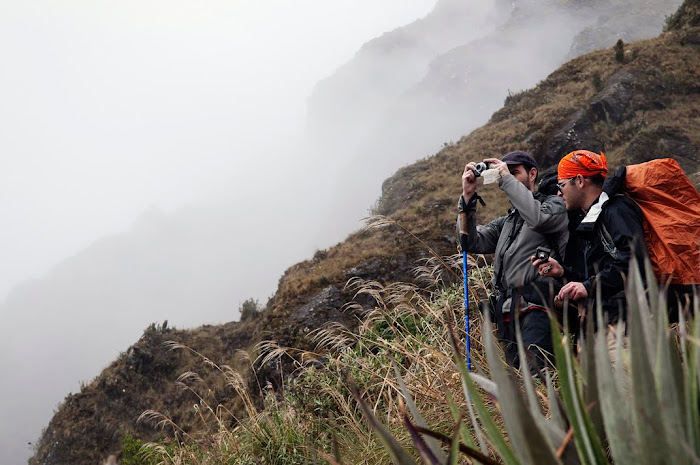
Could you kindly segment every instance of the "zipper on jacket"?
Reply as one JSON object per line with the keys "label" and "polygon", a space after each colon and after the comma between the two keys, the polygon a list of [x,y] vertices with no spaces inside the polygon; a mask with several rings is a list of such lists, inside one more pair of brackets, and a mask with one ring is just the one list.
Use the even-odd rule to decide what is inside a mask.
{"label": "zipper on jacket", "polygon": [[585,267],[584,265],[585,273],[585,277],[586,281],[589,277],[588,260],[588,255],[590,251],[591,246],[591,242],[586,240],[584,250],[584,261]]}

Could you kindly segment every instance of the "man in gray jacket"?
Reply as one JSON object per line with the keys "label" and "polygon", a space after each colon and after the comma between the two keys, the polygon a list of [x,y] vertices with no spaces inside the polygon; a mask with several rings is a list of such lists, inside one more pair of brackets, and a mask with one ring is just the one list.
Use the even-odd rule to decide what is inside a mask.
{"label": "man in gray jacket", "polygon": [[565,205],[560,197],[535,192],[538,170],[536,161],[528,152],[518,151],[506,154],[502,159],[485,159],[491,169],[498,170],[499,186],[508,197],[512,206],[507,216],[500,217],[485,225],[476,225],[476,202],[481,200],[476,191],[477,180],[475,163],[467,163],[462,176],[463,193],[460,202],[458,224],[461,242],[467,244],[467,251],[471,253],[494,254],[493,283],[497,297],[494,310],[500,338],[505,347],[506,357],[509,364],[519,366],[514,334],[514,322],[519,321],[525,347],[534,355],[540,368],[553,361],[551,331],[546,308],[552,308],[551,303],[560,286],[555,279],[539,275],[532,265],[531,258],[539,247],[548,248],[554,258],[563,258],[568,237],[568,219]]}

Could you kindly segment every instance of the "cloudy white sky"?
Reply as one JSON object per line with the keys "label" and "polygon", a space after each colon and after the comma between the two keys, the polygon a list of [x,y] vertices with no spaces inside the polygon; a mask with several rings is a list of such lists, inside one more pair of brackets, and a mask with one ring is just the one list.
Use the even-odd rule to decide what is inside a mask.
{"label": "cloudy white sky", "polygon": [[[436,0],[137,0],[104,1],[100,0],[22,1],[0,0],[0,273],[0,302],[23,280],[44,276],[54,265],[108,235],[128,231],[143,211],[161,210],[167,214],[188,205],[234,198],[243,204],[254,197],[258,203],[285,199],[286,185],[297,179],[295,152],[287,150],[299,141],[304,123],[305,102],[314,84],[351,58],[364,42],[425,15],[434,5]],[[0,420],[0,464],[26,463],[29,441],[35,441],[55,405],[79,379],[54,380],[57,389],[48,400],[38,390],[32,399],[14,399],[33,409],[3,414]],[[2,353],[1,366],[22,366],[28,373],[42,365],[26,347]],[[87,368],[83,380],[98,374],[111,356]],[[109,351],[124,350],[135,341],[131,333]],[[13,315],[1,315],[3,327],[17,329]],[[269,271],[278,277],[285,267]],[[40,322],[42,315],[30,316]]]}
{"label": "cloudy white sky", "polygon": [[153,206],[168,210],[234,189],[239,192],[270,185],[268,191],[274,189],[272,172],[290,162],[284,150],[298,137],[304,120],[305,101],[314,84],[350,58],[365,41],[426,14],[436,0],[268,0],[186,1],[126,0],[117,2],[65,0],[58,2],[0,0],[0,103],[0,256],[0,299],[22,279],[39,276],[57,261],[76,252],[103,234],[127,230],[140,212]]}

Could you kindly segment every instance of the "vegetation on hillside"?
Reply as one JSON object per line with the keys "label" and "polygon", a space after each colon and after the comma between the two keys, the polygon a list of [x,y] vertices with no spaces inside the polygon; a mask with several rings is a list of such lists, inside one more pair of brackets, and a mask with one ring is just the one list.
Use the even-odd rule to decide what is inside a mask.
{"label": "vegetation on hillside", "polygon": [[[544,373],[538,380],[506,367],[489,321],[482,322],[478,312],[471,312],[472,371],[466,369],[463,292],[459,286],[446,287],[433,273],[441,266],[433,263],[419,270],[424,278],[432,278],[432,286],[420,289],[406,283],[383,286],[376,282],[354,282],[355,291],[372,295],[377,304],[356,333],[333,325],[315,332],[316,351],[302,353],[267,342],[260,356],[273,360],[291,356],[298,366],[281,390],[268,390],[263,410],[247,402],[247,416],[231,424],[229,412],[219,410],[202,396],[193,408],[207,425],[212,417],[218,420],[217,428],[202,429],[174,444],[146,444],[139,450],[134,463],[199,465],[218,464],[417,464],[497,463],[516,464],[692,463],[700,462],[700,419],[697,408],[700,397],[700,320],[687,322],[683,315],[679,324],[669,327],[664,296],[653,283],[645,293],[639,272],[630,276],[627,292],[629,306],[629,346],[620,347],[612,364],[604,332],[593,335],[591,324],[577,355],[568,334],[561,334],[559,321],[552,319],[558,371]],[[469,284],[473,292],[472,309],[487,287],[489,269],[472,265]],[[223,366],[219,369],[228,386],[246,399],[238,374]],[[183,374],[190,390],[205,393],[209,389],[195,373]],[[143,416],[177,432],[178,426],[166,416],[149,410]],[[603,321],[602,309],[590,310],[589,317]],[[458,268],[458,256],[445,261]],[[526,360],[522,372],[529,373]],[[521,345],[521,359],[527,360]],[[203,358],[205,367],[213,363]],[[694,313],[700,309],[696,299]]]}
{"label": "vegetation on hillside", "polygon": [[[377,305],[364,319],[357,332],[332,324],[314,332],[314,351],[300,351],[268,341],[260,346],[261,361],[275,363],[286,358],[294,361],[296,367],[279,390],[265,389],[265,404],[260,410],[250,402],[244,418],[231,423],[228,412],[218,410],[205,398],[209,388],[194,372],[180,378],[202,396],[196,408],[207,425],[213,417],[219,420],[219,428],[188,436],[181,446],[170,452],[161,445],[147,445],[143,451],[145,459],[162,463],[203,464],[225,463],[276,464],[340,463],[388,463],[389,455],[362,416],[361,408],[353,396],[353,391],[358,392],[384,419],[398,416],[399,385],[394,375],[393,365],[404,367],[406,383],[414,389],[418,404],[435,408],[425,416],[446,428],[450,427],[452,415],[448,405],[443,405],[445,392],[459,392],[460,382],[457,366],[451,356],[449,331],[464,334],[463,290],[458,286],[447,286],[440,280],[442,264],[433,258],[417,270],[427,288],[399,282],[385,286],[377,282],[356,280],[349,284],[356,293],[371,296]],[[473,270],[470,277],[473,306],[485,293],[491,277],[489,267],[478,267],[472,262]],[[482,352],[479,348],[480,318],[475,314],[470,334],[474,341],[474,361],[482,361]],[[239,391],[238,373],[221,366],[221,375],[229,386],[246,399],[248,394]],[[149,410],[143,417],[174,431],[179,427],[164,415]],[[411,438],[400,423],[390,420],[394,431],[407,446]],[[440,260],[459,273],[460,257],[454,256]],[[211,361],[202,359],[202,367],[210,365]]]}
{"label": "vegetation on hillside", "polygon": [[[165,436],[163,432],[145,424],[136,423],[139,414],[148,409],[170,412],[182,432],[189,433],[203,426],[197,413],[183,406],[190,406],[197,402],[196,394],[182,389],[175,380],[184,372],[196,370],[209,387],[208,398],[211,403],[226,405],[232,410],[242,409],[242,402],[226,387],[225,382],[212,367],[202,370],[200,354],[205,354],[242,372],[251,365],[250,356],[235,348],[251,330],[250,322],[237,325],[243,329],[240,335],[232,331],[232,324],[217,326],[205,326],[185,331],[170,327],[165,323],[150,325],[144,332],[139,341],[122,354],[95,379],[82,385],[81,392],[68,395],[63,403],[59,405],[51,421],[34,447],[36,452],[28,464],[92,464],[114,452],[128,435],[136,441],[154,441]],[[198,353],[171,350],[163,344],[169,340],[176,340],[198,349]],[[247,378],[246,383],[254,383],[254,378]]]}

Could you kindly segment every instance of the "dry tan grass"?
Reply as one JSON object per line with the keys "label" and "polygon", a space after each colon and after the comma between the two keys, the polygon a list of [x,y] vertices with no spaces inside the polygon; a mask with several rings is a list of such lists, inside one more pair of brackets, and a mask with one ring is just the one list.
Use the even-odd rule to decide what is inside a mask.
{"label": "dry tan grass", "polygon": [[[427,289],[404,283],[383,284],[376,281],[352,280],[347,284],[358,295],[371,296],[376,303],[375,307],[364,319],[358,331],[351,331],[334,323],[314,332],[316,350],[313,357],[306,357],[306,364],[298,359],[298,351],[291,348],[289,352],[276,345],[267,345],[269,357],[297,357],[299,373],[312,384],[303,384],[304,389],[332,399],[340,427],[352,432],[351,441],[342,444],[348,463],[369,463],[361,459],[377,447],[372,435],[363,422],[357,422],[360,414],[356,403],[351,399],[346,383],[354,381],[377,416],[409,447],[410,441],[400,422],[401,414],[399,407],[402,396],[391,364],[399,366],[402,376],[427,422],[439,430],[450,432],[454,422],[445,397],[448,391],[466,418],[469,414],[447,332],[455,330],[461,341],[465,341],[463,293],[461,289],[444,290],[441,286],[442,267],[449,266],[455,274],[461,271],[461,255],[431,258],[415,270],[421,281],[433,283]],[[484,266],[484,258],[469,256],[471,299],[470,308],[475,309],[477,296],[488,292],[491,276],[489,269]],[[472,363],[487,373],[481,342],[481,317],[478,311],[472,311],[470,332]],[[387,456],[374,456],[379,463],[387,463]],[[325,381],[316,372],[325,373],[333,381]],[[357,449],[358,437],[366,439],[358,442],[368,447]],[[314,370],[307,375],[303,370],[312,365]],[[319,367],[318,360],[328,360]]]}

